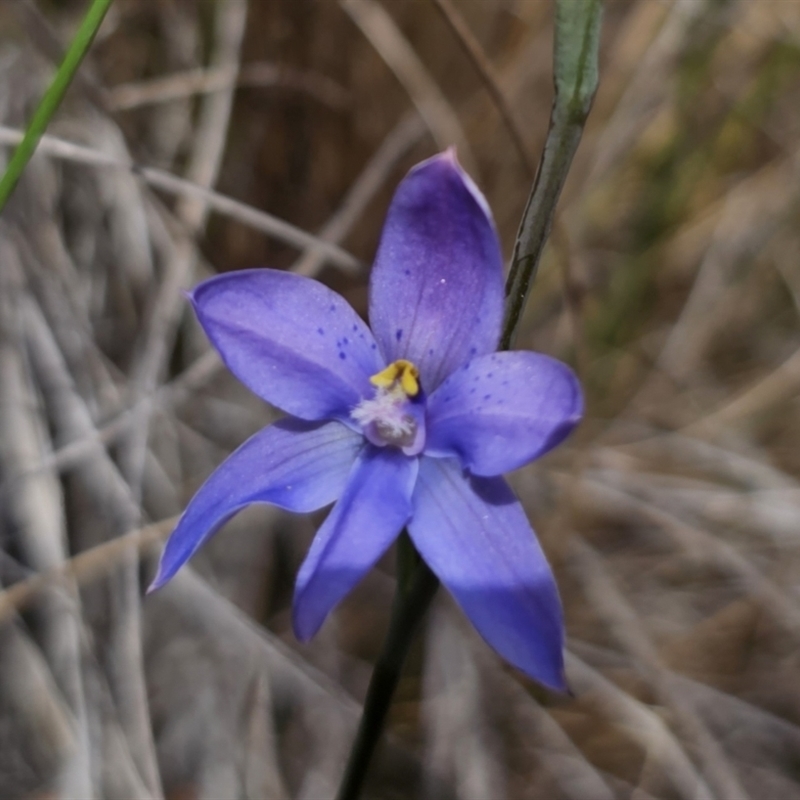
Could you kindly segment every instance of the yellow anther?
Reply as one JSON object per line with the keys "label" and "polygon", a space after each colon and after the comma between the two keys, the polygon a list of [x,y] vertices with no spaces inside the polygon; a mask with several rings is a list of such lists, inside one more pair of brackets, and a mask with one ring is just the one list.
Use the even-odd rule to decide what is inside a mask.
{"label": "yellow anther", "polygon": [[415,397],[419,392],[419,371],[409,360],[401,359],[394,362],[382,371],[372,376],[369,381],[377,387],[391,390],[399,385],[403,392],[409,397]]}

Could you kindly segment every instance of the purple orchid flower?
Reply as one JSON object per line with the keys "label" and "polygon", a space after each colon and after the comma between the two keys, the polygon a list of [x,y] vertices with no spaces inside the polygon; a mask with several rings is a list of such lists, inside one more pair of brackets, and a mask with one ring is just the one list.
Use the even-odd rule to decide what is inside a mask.
{"label": "purple orchid flower", "polygon": [[152,589],[163,586],[227,519],[250,503],[270,503],[293,512],[310,512],[337,501],[316,536],[297,577],[293,607],[293,629],[301,642],[313,636],[329,613],[388,549],[405,526],[421,557],[453,596],[485,640],[510,663],[549,687],[564,689],[562,611],[553,575],[522,508],[501,475],[539,457],[564,439],[582,415],[582,394],[574,372],[554,358],[531,352],[496,352],[503,314],[503,265],[498,239],[485,198],[448,151],[416,166],[400,184],[391,204],[371,277],[369,303],[370,329],[344,300],[321,283],[290,273],[266,269],[227,273],[203,282],[189,295],[203,328],[231,371],[257,395],[290,415],[251,437],[214,472],[193,498],[166,544]]}

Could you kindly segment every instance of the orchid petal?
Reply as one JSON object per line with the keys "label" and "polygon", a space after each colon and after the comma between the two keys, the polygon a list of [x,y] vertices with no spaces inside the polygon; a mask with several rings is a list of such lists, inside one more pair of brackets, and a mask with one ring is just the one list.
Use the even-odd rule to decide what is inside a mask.
{"label": "orchid petal", "polygon": [[354,466],[345,491],[317,533],[297,577],[293,607],[294,631],[299,640],[306,641],[314,635],[332,609],[379,559],[395,539],[411,514],[411,498],[418,467],[418,459],[409,458],[393,447],[377,448],[370,445],[365,447]]}
{"label": "orchid petal", "polygon": [[227,273],[201,283],[190,295],[200,322],[229,369],[257,395],[291,415],[308,420],[337,419],[348,421],[350,409],[364,397],[374,393],[368,378],[384,367],[371,332],[344,299],[317,281],[290,273],[260,269]]}
{"label": "orchid petal", "polygon": [[309,512],[328,505],[341,495],[351,468],[363,443],[363,438],[340,423],[333,422],[322,425],[284,419],[260,431],[245,442],[216,469],[192,499],[169,538],[162,554],[157,576],[150,587],[151,591],[165,584],[217,530],[228,519],[249,503],[269,503],[294,512]]}
{"label": "orchid petal", "polygon": [[403,358],[419,367],[423,389],[430,394],[446,376],[470,358],[495,350],[499,339],[503,310],[503,265],[499,243],[486,201],[459,165],[450,150],[415,167],[401,183],[390,206],[372,274],[370,286],[370,321],[378,344],[387,363]]}
{"label": "orchid petal", "polygon": [[493,476],[516,469],[543,454],[560,443],[580,420],[583,404],[580,386],[572,370],[561,362],[543,354],[517,351],[491,354],[474,359],[448,377],[428,400],[428,434],[425,453],[432,456],[457,456],[465,468],[478,475]]}
{"label": "orchid petal", "polygon": [[408,525],[409,534],[423,559],[453,595],[480,634],[504,658],[530,676],[553,689],[564,690],[563,647],[564,641],[562,611],[552,572],[520,505],[503,479],[468,477],[454,459],[434,459],[422,457],[413,501],[414,513]]}

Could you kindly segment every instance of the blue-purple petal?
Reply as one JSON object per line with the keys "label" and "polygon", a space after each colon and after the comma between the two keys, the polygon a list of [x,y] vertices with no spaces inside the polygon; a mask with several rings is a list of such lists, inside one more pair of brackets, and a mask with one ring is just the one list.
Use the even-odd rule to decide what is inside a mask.
{"label": "blue-purple petal", "polygon": [[418,365],[424,390],[430,394],[447,375],[469,359],[495,350],[499,339],[503,310],[503,267],[500,246],[486,201],[458,164],[451,150],[417,165],[399,185],[388,212],[371,278],[369,317],[374,334],[387,364],[403,357]]}
{"label": "blue-purple petal", "polygon": [[507,661],[543,684],[557,690],[565,689],[563,658],[564,632],[561,605],[552,572],[518,501],[502,478],[477,478],[466,475],[455,460],[422,457],[413,501],[414,513],[408,525],[410,536],[422,557],[451,593],[484,639]]}
{"label": "blue-purple petal", "polygon": [[418,468],[418,460],[404,455],[395,447],[377,448],[368,444],[357,460],[343,494],[316,535],[297,577],[293,607],[293,619],[295,634],[299,640],[306,641],[314,635],[332,609],[380,558],[396,538],[411,514],[411,498]]}
{"label": "blue-purple petal", "polygon": [[515,469],[542,455],[561,442],[580,420],[583,409],[582,391],[576,376],[568,366],[549,356],[531,352],[516,351],[495,353],[472,360],[447,378],[428,400],[428,424],[426,454],[434,456],[456,456],[474,475],[495,476]]}
{"label": "blue-purple petal", "polygon": [[161,557],[157,576],[150,587],[151,591],[165,584],[219,527],[239,510],[252,503],[269,503],[294,512],[309,512],[330,504],[342,494],[350,471],[359,451],[364,445],[363,438],[338,422],[323,424],[284,419],[264,429],[246,441],[217,468],[193,497],[168,540]]}
{"label": "blue-purple petal", "polygon": [[201,283],[190,295],[200,323],[232,372],[256,394],[292,416],[307,420],[338,419],[348,422],[350,409],[364,397],[373,394],[368,378],[384,367],[371,331],[343,298],[317,281],[282,271],[259,269],[224,274]]}

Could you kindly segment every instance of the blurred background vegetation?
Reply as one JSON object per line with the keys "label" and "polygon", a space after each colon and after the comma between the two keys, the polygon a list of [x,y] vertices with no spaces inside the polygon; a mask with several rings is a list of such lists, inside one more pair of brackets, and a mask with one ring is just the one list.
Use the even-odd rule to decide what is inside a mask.
{"label": "blurred background vegetation", "polygon": [[[320,520],[253,508],[235,518],[167,589],[143,599],[160,542],[193,492],[229,451],[275,416],[220,367],[179,291],[216,272],[262,265],[297,270],[333,286],[364,314],[368,268],[393,189],[409,166],[451,144],[489,199],[508,258],[547,130],[552,93],[552,4],[543,0],[457,0],[453,5],[492,67],[524,145],[521,150],[453,29],[432,0],[117,0],[61,111],[0,220],[0,792],[2,798],[310,798],[333,796],[386,623],[395,579],[389,555],[306,647],[294,642],[288,621],[293,577]],[[367,797],[535,800],[800,798],[800,212],[800,0],[606,0],[599,89],[516,345],[553,354],[574,364],[587,390],[587,418],[565,447],[511,477],[556,570],[566,610],[572,698],[548,694],[505,665],[483,643],[441,592],[405,673]],[[30,116],[86,6],[73,0],[0,0],[0,159]],[[262,211],[318,236],[328,247],[285,231]]]}

